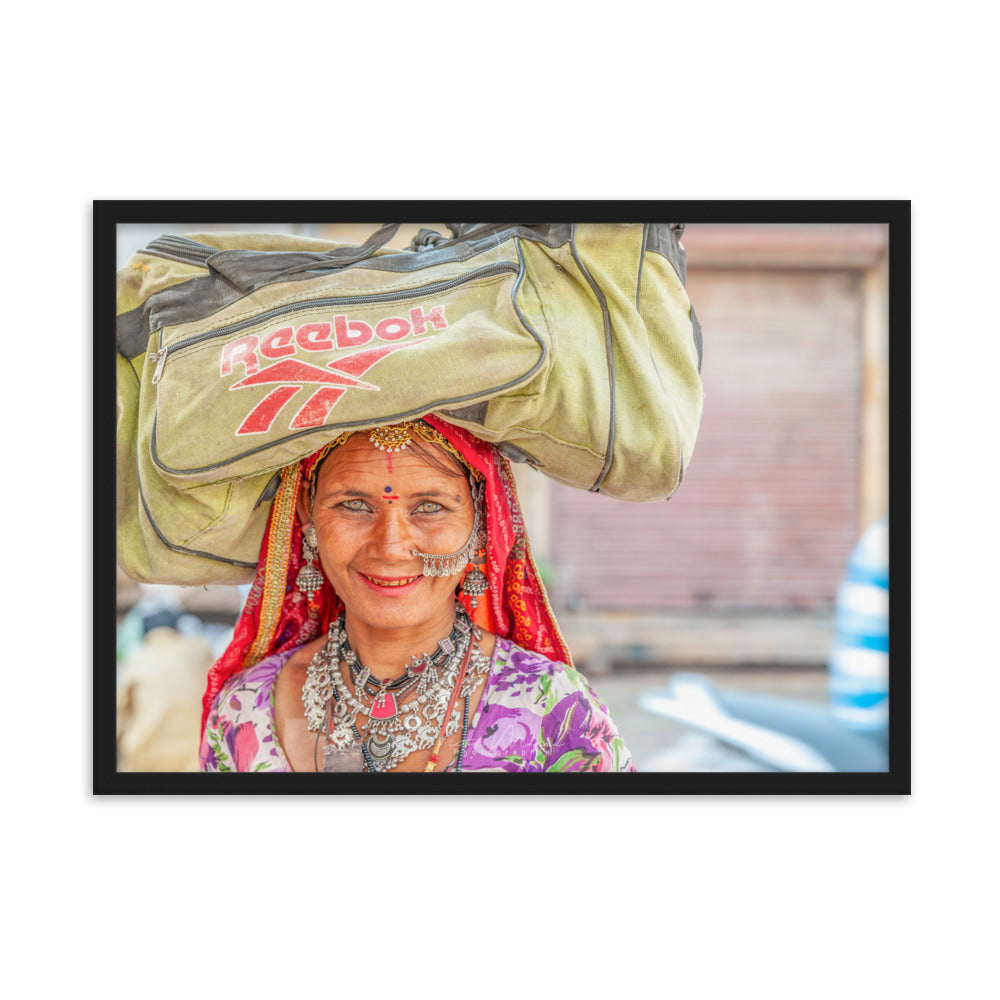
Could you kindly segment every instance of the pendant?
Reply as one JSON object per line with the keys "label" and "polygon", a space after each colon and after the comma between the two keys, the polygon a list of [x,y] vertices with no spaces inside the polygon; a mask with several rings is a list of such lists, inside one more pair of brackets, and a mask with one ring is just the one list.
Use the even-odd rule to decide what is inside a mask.
{"label": "pendant", "polygon": [[369,712],[370,719],[382,721],[393,719],[398,713],[398,708],[395,697],[391,692],[386,691],[382,691],[375,699]]}
{"label": "pendant", "polygon": [[370,756],[375,764],[382,764],[389,759],[394,751],[395,741],[391,734],[387,734],[383,737],[379,737],[375,735],[371,735],[366,742],[366,747]]}
{"label": "pendant", "polygon": [[323,757],[322,772],[327,773],[352,772],[358,772],[362,770],[363,761],[361,748],[355,744],[345,749],[339,749],[331,745],[324,746],[322,751]]}

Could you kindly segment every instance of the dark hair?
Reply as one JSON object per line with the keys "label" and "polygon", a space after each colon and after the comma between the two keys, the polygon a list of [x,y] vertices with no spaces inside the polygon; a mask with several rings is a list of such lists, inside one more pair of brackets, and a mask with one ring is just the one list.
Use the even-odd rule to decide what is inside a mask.
{"label": "dark hair", "polygon": [[412,449],[430,466],[447,475],[468,478],[469,470],[463,466],[452,456],[436,445],[413,436],[407,446],[407,450]]}

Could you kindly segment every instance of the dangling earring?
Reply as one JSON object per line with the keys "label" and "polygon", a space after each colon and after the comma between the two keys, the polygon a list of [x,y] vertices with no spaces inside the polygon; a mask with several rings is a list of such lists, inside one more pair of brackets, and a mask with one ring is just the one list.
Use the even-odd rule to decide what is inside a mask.
{"label": "dangling earring", "polygon": [[302,557],[305,563],[298,572],[296,579],[296,585],[298,589],[307,595],[307,599],[311,602],[314,593],[322,588],[324,581],[322,573],[315,563],[317,556],[317,539],[314,526],[311,524],[303,530]]}
{"label": "dangling earring", "polygon": [[485,574],[474,565],[462,582],[461,591],[470,598],[470,607],[475,610],[477,603],[477,598],[486,594],[489,589],[489,581]]}
{"label": "dangling earring", "polygon": [[[461,592],[470,597],[470,608],[475,609],[477,605],[477,598],[486,594],[489,589],[489,581],[487,577],[478,567],[477,562],[473,561],[472,568],[466,575],[461,585]],[[475,511],[474,534],[476,538],[475,547],[475,555],[482,551],[484,563],[486,556],[487,538],[484,513],[485,501],[482,490],[473,483],[473,496]]]}

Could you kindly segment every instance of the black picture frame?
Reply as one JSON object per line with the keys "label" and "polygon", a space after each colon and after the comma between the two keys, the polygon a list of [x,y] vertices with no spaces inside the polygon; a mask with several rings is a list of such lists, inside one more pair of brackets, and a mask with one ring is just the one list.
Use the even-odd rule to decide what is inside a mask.
{"label": "black picture frame", "polygon": [[[910,673],[910,313],[911,202],[904,200],[750,201],[310,201],[97,200],[93,202],[94,442],[95,479],[93,573],[93,794],[102,795],[540,795],[908,795],[911,786]],[[880,223],[888,226],[889,318],[890,566],[890,640],[889,765],[885,772],[786,773],[724,772],[563,775],[456,774],[441,780],[406,773],[374,781],[366,774],[239,774],[123,773],[116,770],[115,729],[115,510],[104,485],[115,479],[114,345],[108,331],[115,325],[115,227],[128,223],[186,221],[199,219],[258,224],[300,222],[369,222],[373,219],[496,218],[504,217],[586,222],[639,222],[654,218],[677,218],[688,223]]]}

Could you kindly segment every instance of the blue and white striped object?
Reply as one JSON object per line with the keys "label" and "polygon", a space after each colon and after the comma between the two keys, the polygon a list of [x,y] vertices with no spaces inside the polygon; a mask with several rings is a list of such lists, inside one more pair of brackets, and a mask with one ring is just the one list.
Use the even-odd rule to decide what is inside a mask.
{"label": "blue and white striped object", "polygon": [[847,727],[857,732],[885,736],[888,726],[889,634],[889,546],[888,517],[872,525],[862,536],[852,552],[836,598],[834,643],[829,664],[829,679],[832,714]]}

